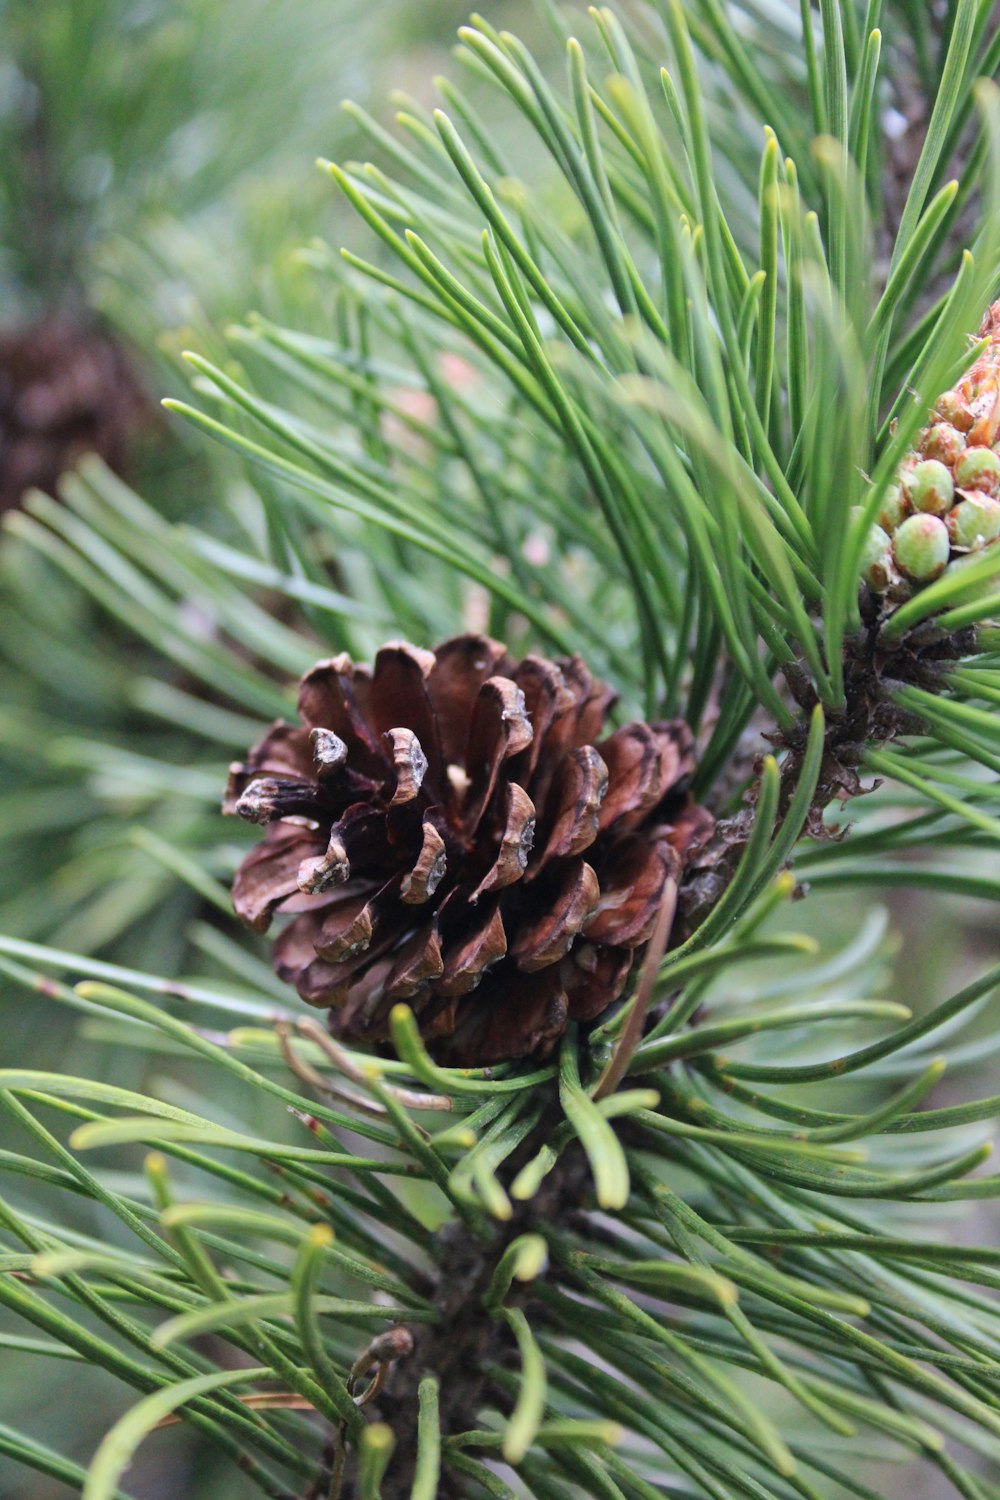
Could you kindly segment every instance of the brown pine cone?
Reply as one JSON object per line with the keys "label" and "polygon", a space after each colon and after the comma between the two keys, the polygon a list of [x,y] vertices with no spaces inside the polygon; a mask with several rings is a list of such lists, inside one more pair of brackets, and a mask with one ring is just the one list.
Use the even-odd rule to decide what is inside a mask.
{"label": "brown pine cone", "polygon": [[614,695],[575,658],[553,662],[532,655],[517,663],[493,640],[468,634],[429,652],[400,642],[380,649],[372,672],[343,656],[317,663],[302,679],[298,709],[307,729],[277,722],[244,763],[233,764],[224,809],[268,826],[265,838],[243,861],[232,888],[237,914],[261,932],[278,909],[293,916],[274,944],[274,967],[312,1005],[330,1007],[331,1029],[345,1040],[383,1043],[394,1003],[409,1003],[434,1054],[455,1064],[473,1065],[549,1052],[570,1020],[591,1021],[621,995],[637,955],[648,941],[668,885],[676,888],[687,860],[710,836],[713,820],[683,790],[693,764],[691,734],[683,722],[630,723],[600,738]]}

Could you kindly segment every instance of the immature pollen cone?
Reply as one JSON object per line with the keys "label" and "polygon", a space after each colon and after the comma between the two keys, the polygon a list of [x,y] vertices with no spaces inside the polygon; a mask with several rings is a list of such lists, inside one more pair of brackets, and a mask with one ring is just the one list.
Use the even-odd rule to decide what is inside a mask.
{"label": "immature pollen cone", "polygon": [[380,649],[371,672],[344,655],[315,664],[300,683],[299,710],[305,729],[278,722],[231,774],[224,809],[267,826],[266,838],[244,858],[233,885],[234,905],[242,920],[263,932],[278,909],[292,917],[273,945],[274,967],[312,1005],[330,1007],[330,1028],[347,1041],[384,1042],[392,1005],[407,1001],[435,1055],[462,1066],[549,1052],[570,1020],[592,1021],[618,997],[687,861],[710,837],[713,820],[684,791],[693,764],[691,735],[683,722],[630,723],[600,738],[614,695],[575,658],[553,662],[531,655],[515,663],[495,641],[469,634],[446,642],[431,652],[398,642]]}
{"label": "immature pollen cone", "polygon": [[871,589],[896,604],[941,575],[946,568],[961,569],[966,556],[989,547],[1000,549],[1000,303],[992,304],[979,330],[979,338],[990,342],[956,386],[942,395],[936,402],[931,423],[918,434],[917,445],[906,457],[866,540],[861,572]]}

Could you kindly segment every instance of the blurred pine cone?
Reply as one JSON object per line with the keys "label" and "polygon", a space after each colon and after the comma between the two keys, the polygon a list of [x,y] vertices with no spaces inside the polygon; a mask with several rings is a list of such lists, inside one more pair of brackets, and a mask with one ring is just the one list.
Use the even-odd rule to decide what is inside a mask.
{"label": "blurred pine cone", "polygon": [[269,827],[264,840],[244,858],[232,888],[237,914],[260,932],[278,909],[293,916],[274,944],[274,967],[311,1005],[331,1007],[331,1029],[344,1040],[383,1042],[394,1003],[409,1002],[434,1053],[456,1064],[470,1065],[549,1052],[569,1022],[594,1020],[622,993],[636,956],[650,937],[661,904],[680,881],[687,860],[710,836],[713,820],[684,790],[693,765],[691,734],[683,722],[630,723],[600,738],[614,695],[575,658],[553,662],[532,655],[517,663],[493,640],[468,634],[428,652],[403,643],[385,646],[370,671],[344,656],[317,663],[302,679],[298,709],[307,729],[276,723],[243,763],[233,765],[224,809]]}
{"label": "blurred pine cone", "polygon": [[66,317],[48,317],[19,330],[0,333],[0,511],[15,506],[30,487],[52,492],[58,479],[85,452],[97,453],[115,472],[122,472],[131,438],[137,426],[150,418],[151,408],[119,346],[93,328]]}

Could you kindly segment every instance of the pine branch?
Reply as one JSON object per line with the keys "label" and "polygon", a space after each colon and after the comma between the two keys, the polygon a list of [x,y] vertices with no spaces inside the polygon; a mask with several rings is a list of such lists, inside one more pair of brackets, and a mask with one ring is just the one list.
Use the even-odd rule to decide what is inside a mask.
{"label": "pine branch", "polygon": [[[14,1335],[22,1354],[86,1360],[139,1393],[82,1480],[90,1500],[113,1494],[125,1461],[160,1419],[189,1420],[267,1495],[512,1494],[506,1475],[538,1497],[689,1494],[774,1500],[866,1491],[855,1461],[866,1439],[932,1469],[951,1493],[985,1500],[975,1458],[998,1452],[996,1251],[952,1246],[936,1215],[999,1191],[983,1167],[996,1098],[931,1099],[944,1069],[980,1065],[998,1045],[984,1018],[1000,976],[991,968],[922,1013],[887,990],[885,925],[869,920],[841,952],[777,926],[800,877],[817,886],[893,881],[996,897],[996,881],[975,862],[996,847],[996,556],[987,542],[936,581],[914,568],[901,598],[875,593],[870,525],[911,477],[932,409],[985,350],[969,346],[1000,265],[995,97],[971,81],[998,48],[985,7],[960,0],[940,40],[904,6],[931,108],[905,205],[881,202],[879,68],[899,61],[852,3],[798,9],[667,3],[626,27],[606,11],[566,51],[570,82],[561,92],[521,43],[477,20],[461,34],[475,100],[447,85],[448,116],[406,108],[401,141],[355,111],[390,170],[351,163],[331,174],[390,256],[306,257],[337,289],[334,335],[306,334],[261,317],[233,334],[241,363],[197,353],[191,421],[253,463],[259,495],[235,497],[222,526],[173,526],[92,461],[64,485],[62,504],[36,495],[11,523],[22,637],[55,684],[108,680],[62,601],[84,594],[156,655],[147,679],[128,687],[138,722],[160,732],[137,753],[131,719],[116,738],[23,715],[4,734],[73,800],[84,772],[96,779],[105,818],[81,854],[83,901],[33,869],[50,917],[100,938],[122,930],[117,901],[148,925],[164,890],[200,914],[191,939],[168,944],[182,974],[195,952],[217,977],[170,980],[152,962],[79,956],[67,942],[0,937],[0,969],[20,996],[70,1011],[83,1036],[156,1061],[154,1083],[5,1065],[0,1090],[20,1134],[0,1162],[28,1193],[0,1206],[0,1300],[45,1337]],[[397,622],[425,644],[470,628],[506,638],[513,655],[580,653],[623,692],[622,719],[684,716],[698,749],[694,788],[724,815],[716,842],[678,878],[684,922],[664,958],[650,947],[638,996],[567,1032],[557,1054],[447,1064],[424,1025],[421,988],[388,1016],[392,1045],[366,1052],[305,1018],[254,939],[232,939],[218,915],[247,844],[216,819],[225,761],[292,705],[286,684],[321,652],[368,656]],[[550,164],[541,185],[515,180],[493,117],[498,97]],[[81,1477],[32,1439],[0,1435],[0,1449],[47,1473]],[[150,1147],[144,1178],[91,1168],[88,1153]],[[303,786],[265,788],[243,764],[249,810],[262,817]],[[829,840],[824,815],[846,792],[857,829]],[[395,740],[392,765],[419,791],[419,756]],[[963,213],[978,195],[980,225],[956,263]],[[99,1231],[64,1207],[76,1199],[106,1215]],[[46,797],[12,811],[45,829]]]}

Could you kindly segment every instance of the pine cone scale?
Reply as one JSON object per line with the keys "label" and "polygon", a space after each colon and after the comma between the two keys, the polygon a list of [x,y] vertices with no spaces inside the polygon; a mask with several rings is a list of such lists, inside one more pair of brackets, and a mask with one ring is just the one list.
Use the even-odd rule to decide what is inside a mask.
{"label": "pine cone scale", "polygon": [[583,860],[567,862],[560,871],[558,881],[550,884],[543,915],[521,927],[511,953],[518,968],[524,973],[548,967],[564,956],[596,910],[600,899],[600,885],[594,869]]}
{"label": "pine cone scale", "polygon": [[665,843],[648,846],[640,835],[634,835],[622,843],[604,876],[600,903],[586,929],[586,936],[593,942],[610,942],[626,948],[634,948],[649,941],[665,889],[669,883],[676,891],[679,881],[680,863],[674,851]]}
{"label": "pine cone scale", "polygon": [[507,807],[504,826],[496,859],[469,897],[470,903],[474,905],[482,895],[494,890],[502,889],[525,876],[536,837],[536,811],[534,803],[522,787],[512,781],[507,785],[506,794]]}
{"label": "pine cone scale", "polygon": [[477,694],[464,757],[464,767],[470,783],[460,813],[463,828],[468,833],[474,833],[496,787],[502,764],[531,743],[533,732],[528,718],[524,694],[516,683],[507,678],[495,676],[486,681]]}
{"label": "pine cone scale", "polygon": [[427,925],[413,933],[403,944],[402,953],[386,980],[385,991],[387,999],[393,1002],[410,999],[429,981],[439,979],[443,973],[444,965],[436,915]]}
{"label": "pine cone scale", "polygon": [[438,722],[427,686],[427,678],[434,663],[433,655],[402,643],[382,648],[377,655],[371,682],[370,697],[372,718],[375,729],[385,739],[392,738],[403,725],[419,744],[427,763],[430,787],[441,793],[444,762],[438,734]]}
{"label": "pine cone scale", "polygon": [[299,871],[304,859],[315,854],[318,847],[317,840],[309,831],[297,829],[278,838],[267,840],[245,857],[235,877],[233,888],[234,906],[239,916],[258,932],[266,931],[278,906],[298,891]]}
{"label": "pine cone scale", "polygon": [[349,657],[343,655],[316,664],[302,679],[298,704],[299,715],[308,726],[332,731],[350,747],[353,767],[371,777],[375,785],[386,775],[387,759],[378,737],[358,703],[359,689],[363,694],[369,680],[368,673],[355,668]]}
{"label": "pine cone scale", "polygon": [[549,752],[552,744],[551,730],[554,723],[576,707],[576,698],[567,685],[563,674],[555,664],[534,656],[529,656],[512,668],[512,678],[524,695],[525,709],[534,732],[531,742],[521,753],[516,763],[511,765],[511,774],[524,785],[531,780],[535,773],[543,747]]}
{"label": "pine cone scale", "polygon": [[405,904],[422,904],[431,898],[446,875],[448,863],[446,841],[429,814],[424,817],[421,827],[421,844],[414,866],[403,877],[400,889],[400,898]]}
{"label": "pine cone scale", "polygon": [[506,654],[504,646],[483,636],[468,635],[446,642],[435,651],[435,662],[428,675],[428,693],[438,722],[442,752],[446,766],[459,761],[466,749],[468,718],[468,705],[474,701],[481,687],[491,677]]}
{"label": "pine cone scale", "polygon": [[507,936],[498,904],[491,904],[474,921],[470,932],[467,928],[464,939],[452,945],[439,988],[440,992],[449,998],[470,993],[480,982],[484,973],[508,953]]}
{"label": "pine cone scale", "polygon": [[547,798],[546,815],[542,828],[544,839],[537,857],[526,872],[526,879],[531,880],[538,876],[551,860],[581,854],[598,836],[600,812],[608,789],[610,772],[607,765],[597,750],[589,745],[567,751]]}
{"label": "pine cone scale", "polygon": [[322,922],[314,943],[315,953],[332,964],[337,964],[364,952],[369,948],[379,920],[380,912],[386,906],[388,885],[373,893],[366,889],[348,898],[331,910]]}

